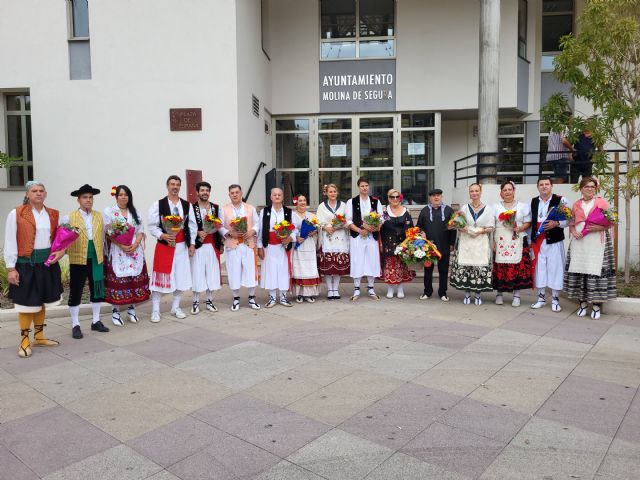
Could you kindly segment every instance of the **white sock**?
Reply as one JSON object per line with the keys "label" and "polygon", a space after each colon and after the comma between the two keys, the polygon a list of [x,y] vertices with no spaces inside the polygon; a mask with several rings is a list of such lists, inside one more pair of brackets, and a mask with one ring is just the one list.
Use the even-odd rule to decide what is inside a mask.
{"label": "white sock", "polygon": [[332,292],[334,290],[333,285],[333,276],[329,275],[328,274],[325,278],[326,283],[328,292]]}
{"label": "white sock", "polygon": [[542,296],[545,296],[546,292],[546,289],[544,288],[539,288],[538,290],[538,294]]}
{"label": "white sock", "polygon": [[340,282],[341,278],[339,275],[333,275],[333,290],[337,292],[339,289]]}
{"label": "white sock", "polygon": [[277,299],[277,290],[275,289],[273,290],[269,290],[269,295],[275,299],[276,297]]}
{"label": "white sock", "polygon": [[253,287],[249,287],[248,290],[248,295],[251,296],[255,296],[255,289],[257,288]]}
{"label": "white sock", "polygon": [[208,301],[212,301],[213,299],[213,291],[211,290],[207,290],[206,293],[207,299]]}
{"label": "white sock", "polygon": [[130,315],[132,313],[135,314],[135,307],[134,305],[130,305],[127,310]]}
{"label": "white sock", "polygon": [[513,293],[513,297],[520,297],[520,290],[518,289],[514,289]]}
{"label": "white sock", "polygon": [[391,285],[388,286],[387,294],[388,296],[392,296],[394,293],[394,287]]}
{"label": "white sock", "polygon": [[236,290],[232,290],[233,297],[239,297],[240,295],[240,290],[238,289],[234,289]]}
{"label": "white sock", "polygon": [[375,277],[373,276],[367,276],[368,287],[373,287],[374,285]]}
{"label": "white sock", "polygon": [[[120,309],[118,305],[112,305],[112,312],[118,312],[119,314],[120,310]],[[128,308],[130,309],[133,307],[131,306]]]}
{"label": "white sock", "polygon": [[100,320],[100,313],[101,303],[97,302],[95,303],[91,303],[92,309],[93,318],[92,319],[92,323],[94,324]]}
{"label": "white sock", "polygon": [[404,295],[404,290],[402,284],[399,284],[397,288],[398,295]]}
{"label": "white sock", "polygon": [[155,312],[159,313],[160,311],[160,305],[162,294],[159,292],[154,291],[153,293],[152,291],[152,311]]}
{"label": "white sock", "polygon": [[193,292],[193,301],[194,303],[197,302],[199,303],[200,299],[200,293],[198,292]]}
{"label": "white sock", "polygon": [[355,288],[359,288],[361,284],[361,278],[353,278],[354,289]]}
{"label": "white sock", "polygon": [[80,307],[78,306],[70,306],[69,309],[72,322],[72,327],[78,326],[80,325],[79,318],[79,313]]}
{"label": "white sock", "polygon": [[557,290],[553,290],[552,288],[552,297],[560,298],[559,297],[559,291]]}
{"label": "white sock", "polygon": [[280,290],[280,298],[286,299],[287,297],[287,291],[284,291]]}
{"label": "white sock", "polygon": [[182,293],[182,291],[176,290],[173,294],[172,304],[171,311],[174,312],[179,308],[180,308],[180,304]]}

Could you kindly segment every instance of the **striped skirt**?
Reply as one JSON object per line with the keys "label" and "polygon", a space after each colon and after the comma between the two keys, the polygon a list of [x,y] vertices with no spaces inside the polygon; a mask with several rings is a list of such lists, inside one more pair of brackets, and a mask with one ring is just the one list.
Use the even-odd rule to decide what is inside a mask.
{"label": "striped skirt", "polygon": [[609,231],[606,231],[606,240],[603,259],[602,271],[600,276],[587,274],[571,273],[568,270],[570,264],[571,250],[570,248],[567,254],[564,278],[564,289],[568,298],[591,303],[600,303],[617,297],[616,276],[613,245]]}

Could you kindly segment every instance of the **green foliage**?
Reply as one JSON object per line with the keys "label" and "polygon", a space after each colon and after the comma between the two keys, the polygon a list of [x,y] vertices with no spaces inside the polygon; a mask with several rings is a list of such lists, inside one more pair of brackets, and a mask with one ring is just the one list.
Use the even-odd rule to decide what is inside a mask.
{"label": "green foliage", "polygon": [[21,160],[21,157],[11,157],[7,154],[1,151],[0,152],[0,168],[7,168],[13,164],[15,162]]}
{"label": "green foliage", "polygon": [[5,297],[8,295],[9,287],[8,276],[8,272],[2,251],[0,251],[0,294]]}

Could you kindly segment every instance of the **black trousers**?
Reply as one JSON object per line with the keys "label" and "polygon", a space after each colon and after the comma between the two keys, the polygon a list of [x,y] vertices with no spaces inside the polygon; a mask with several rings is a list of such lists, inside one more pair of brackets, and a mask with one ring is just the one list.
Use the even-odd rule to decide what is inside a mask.
{"label": "black trousers", "polygon": [[570,178],[571,183],[577,183],[580,177],[592,176],[592,172],[593,162],[573,162],[571,165],[571,180]]}
{"label": "black trousers", "polygon": [[95,298],[94,285],[92,270],[92,260],[89,259],[86,265],[70,264],[70,291],[69,295],[68,306],[76,306],[80,305],[85,284],[87,280],[89,281],[90,297],[90,301],[93,303],[103,301],[103,298]]}
{"label": "black trousers", "polygon": [[[441,297],[446,295],[448,283],[448,274],[450,259],[450,253],[448,252],[440,252],[444,254],[441,259],[437,262],[439,277],[438,296]],[[434,263],[429,267],[424,267],[424,294],[431,296],[433,293],[433,279]]]}

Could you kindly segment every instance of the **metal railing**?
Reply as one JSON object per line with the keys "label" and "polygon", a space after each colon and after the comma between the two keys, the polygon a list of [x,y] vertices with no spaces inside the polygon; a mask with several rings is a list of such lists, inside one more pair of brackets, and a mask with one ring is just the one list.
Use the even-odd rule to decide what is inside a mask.
{"label": "metal railing", "polygon": [[[492,179],[497,183],[502,181],[511,180],[518,184],[535,182],[526,180],[537,178],[542,175],[553,176],[553,168],[551,163],[546,160],[546,154],[567,154],[565,151],[553,151],[549,152],[533,151],[525,152],[495,152],[483,153],[479,152],[454,161],[454,186],[457,187],[459,182],[469,181],[481,183],[487,179]],[[619,174],[626,174],[626,158],[624,158],[625,150],[617,149],[608,149],[607,153],[619,155]],[[608,165],[614,170],[615,160],[613,155],[609,155]],[[637,164],[639,160],[634,158],[633,165]],[[640,150],[633,150],[634,154],[640,152]],[[495,157],[496,161],[486,161]],[[572,168],[572,161],[568,165]]]}

